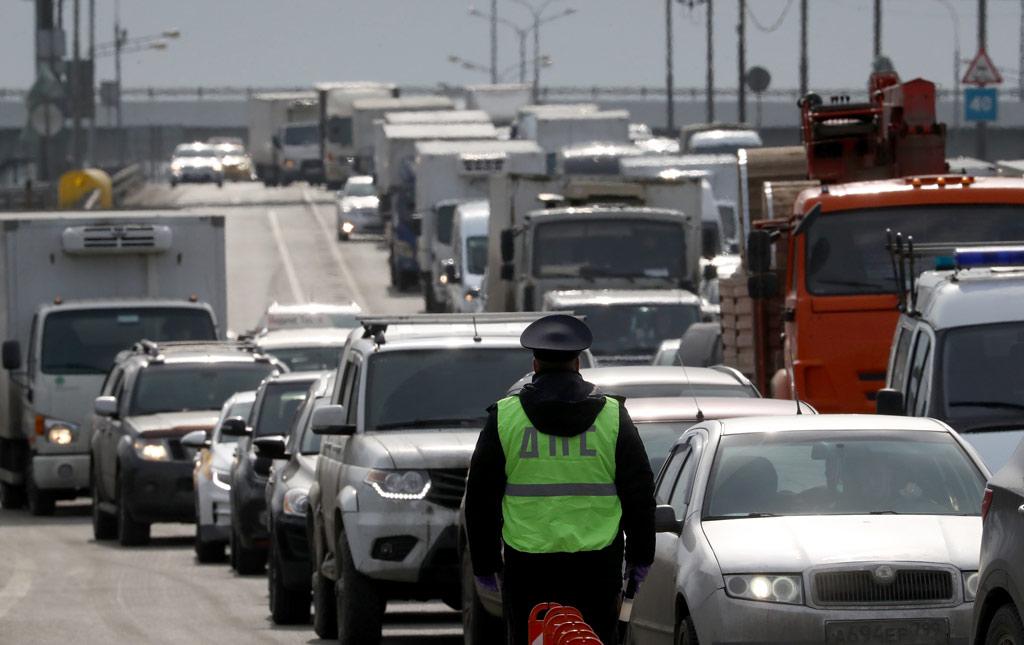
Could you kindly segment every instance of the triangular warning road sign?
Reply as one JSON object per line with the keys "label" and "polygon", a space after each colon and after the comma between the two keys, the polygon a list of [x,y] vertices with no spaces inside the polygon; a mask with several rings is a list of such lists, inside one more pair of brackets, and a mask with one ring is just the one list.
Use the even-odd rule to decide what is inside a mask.
{"label": "triangular warning road sign", "polygon": [[971,84],[981,86],[992,84],[1001,84],[1003,80],[998,70],[985,50],[981,48],[970,64],[967,71],[962,80],[963,84]]}

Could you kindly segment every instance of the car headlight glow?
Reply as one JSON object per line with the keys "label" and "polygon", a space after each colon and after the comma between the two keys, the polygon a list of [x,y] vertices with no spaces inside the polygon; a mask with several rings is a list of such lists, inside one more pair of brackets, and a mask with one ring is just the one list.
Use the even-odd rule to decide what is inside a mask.
{"label": "car headlight glow", "polygon": [[345,221],[342,226],[342,231],[347,234],[353,232],[355,228],[352,222]]}
{"label": "car headlight glow", "polygon": [[425,472],[417,471],[378,470],[374,469],[369,472],[365,481],[383,498],[397,500],[422,500],[430,490],[431,484],[429,477]]}
{"label": "car headlight glow", "polygon": [[742,575],[724,575],[726,592],[730,597],[750,600],[791,604],[803,604],[803,595],[802,576],[790,574],[785,575],[765,574],[746,574]]}
{"label": "car headlight glow", "polygon": [[288,515],[301,516],[305,516],[309,508],[308,493],[306,489],[295,488],[286,491],[283,498],[282,507],[284,513]]}
{"label": "car headlight glow", "polygon": [[285,168],[291,169],[295,167],[296,166],[296,162],[294,160],[290,159],[286,159],[285,158],[284,163]]}
{"label": "car headlight glow", "polygon": [[48,442],[57,445],[67,445],[73,442],[78,429],[78,425],[70,422],[52,419],[45,419],[44,426]]}
{"label": "car headlight glow", "polygon": [[168,461],[170,458],[170,454],[165,443],[161,440],[156,440],[136,439],[133,444],[136,453],[143,459],[149,461]]}
{"label": "car headlight glow", "polygon": [[230,477],[230,472],[224,472],[213,469],[212,472],[212,481],[215,486],[223,490],[231,490]]}
{"label": "car headlight glow", "polygon": [[472,302],[479,297],[479,291],[475,289],[470,289],[465,292],[464,297],[465,302]]}
{"label": "car headlight glow", "polygon": [[978,571],[962,571],[963,581],[964,597],[966,602],[973,602],[976,598],[977,593],[980,581],[980,575]]}

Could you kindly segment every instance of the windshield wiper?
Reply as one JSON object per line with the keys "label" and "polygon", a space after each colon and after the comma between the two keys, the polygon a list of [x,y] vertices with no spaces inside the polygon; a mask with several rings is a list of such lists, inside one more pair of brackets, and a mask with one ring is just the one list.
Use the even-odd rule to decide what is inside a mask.
{"label": "windshield wiper", "polygon": [[1024,404],[1000,401],[954,401],[947,404],[951,407],[981,407],[1002,408],[1006,408],[1018,410],[1024,410]]}
{"label": "windshield wiper", "polygon": [[432,419],[415,419],[384,424],[379,424],[374,428],[377,430],[385,430],[403,428],[459,427],[470,427],[479,428],[483,426],[487,419],[479,418],[475,419],[459,418],[436,418]]}

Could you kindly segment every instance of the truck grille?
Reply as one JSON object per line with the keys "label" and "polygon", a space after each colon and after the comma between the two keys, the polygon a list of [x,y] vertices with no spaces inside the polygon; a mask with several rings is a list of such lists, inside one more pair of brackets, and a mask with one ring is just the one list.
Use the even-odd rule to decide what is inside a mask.
{"label": "truck grille", "polygon": [[929,569],[901,569],[894,567],[879,575],[880,566],[869,569],[819,572],[814,575],[814,593],[817,604],[830,606],[888,604],[944,604],[952,600],[954,590],[953,577],[949,571]]}
{"label": "truck grille", "polygon": [[426,496],[426,500],[444,507],[452,509],[458,509],[465,491],[468,469],[462,468],[438,469],[429,470],[431,485]]}

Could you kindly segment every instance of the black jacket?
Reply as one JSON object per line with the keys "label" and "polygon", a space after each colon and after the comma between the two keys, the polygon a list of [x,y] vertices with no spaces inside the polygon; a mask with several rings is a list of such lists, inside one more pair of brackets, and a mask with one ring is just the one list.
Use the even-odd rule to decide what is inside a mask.
{"label": "black jacket", "polygon": [[[506,485],[505,458],[498,434],[497,409],[496,405],[490,407],[488,420],[478,440],[469,471],[465,502],[465,519],[474,575],[491,575],[500,569],[500,534],[502,522],[502,502]],[[646,566],[653,562],[655,546],[653,476],[647,456],[637,430],[624,406],[620,406],[619,430],[616,448],[616,486],[622,509],[621,525],[626,537],[625,554],[627,562]],[[607,401],[597,387],[585,381],[578,372],[558,371],[536,374],[520,393],[519,398],[529,419],[540,432],[560,436],[575,436],[589,429]]]}

